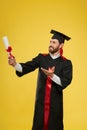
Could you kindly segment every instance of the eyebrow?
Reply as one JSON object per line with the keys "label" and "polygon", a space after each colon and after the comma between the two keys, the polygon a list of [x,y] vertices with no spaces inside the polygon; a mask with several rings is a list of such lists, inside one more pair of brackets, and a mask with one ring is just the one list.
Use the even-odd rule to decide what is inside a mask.
{"label": "eyebrow", "polygon": [[51,38],[50,43],[51,41],[56,42],[56,38],[55,41],[53,38],[52,40]]}

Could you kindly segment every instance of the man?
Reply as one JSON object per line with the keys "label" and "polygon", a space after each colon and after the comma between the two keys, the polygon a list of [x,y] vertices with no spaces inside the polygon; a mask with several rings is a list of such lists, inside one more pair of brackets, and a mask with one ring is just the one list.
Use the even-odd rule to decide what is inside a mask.
{"label": "man", "polygon": [[32,59],[32,60],[25,63],[20,63],[20,64],[16,62],[15,58],[13,59],[9,59],[9,64],[13,66],[16,70],[16,74],[20,77],[30,72],[36,70],[34,69],[39,68],[37,86],[36,98],[35,103],[35,110],[34,114],[33,125],[32,130],[63,130],[63,94],[62,90],[68,86],[71,82],[72,78],[72,65],[71,61],[63,57],[62,54],[61,50],[62,50],[64,43],[65,40],[69,40],[71,38],[61,33],[54,30],[50,30],[53,35],[50,41],[49,49],[49,53],[47,54],[40,54],[36,57]]}

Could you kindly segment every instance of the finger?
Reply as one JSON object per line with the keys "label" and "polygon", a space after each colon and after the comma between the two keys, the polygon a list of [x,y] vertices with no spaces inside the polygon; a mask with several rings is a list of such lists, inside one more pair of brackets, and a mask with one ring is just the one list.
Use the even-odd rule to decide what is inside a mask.
{"label": "finger", "polygon": [[40,69],[46,73],[50,72],[49,71],[43,68]]}
{"label": "finger", "polygon": [[48,75],[48,70],[47,70],[43,68],[40,69],[42,70],[44,74]]}
{"label": "finger", "polygon": [[53,72],[55,70],[55,66],[53,66],[52,68]]}

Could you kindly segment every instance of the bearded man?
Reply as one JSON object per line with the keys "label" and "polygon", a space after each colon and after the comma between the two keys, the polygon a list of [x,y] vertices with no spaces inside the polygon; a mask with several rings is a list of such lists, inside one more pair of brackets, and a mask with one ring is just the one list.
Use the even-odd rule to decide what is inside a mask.
{"label": "bearded man", "polygon": [[[41,54],[41,53],[30,61],[29,61],[25,63],[17,63],[15,58],[11,59],[11,58],[8,60],[9,64],[13,66],[16,70],[16,72],[17,76],[21,77],[22,76],[33,71],[38,68],[38,74],[37,87],[35,104],[35,108],[33,122],[32,130],[64,130],[63,123],[63,89],[67,87],[71,82],[72,78],[72,64],[70,60],[62,56],[62,51],[64,44],[65,40],[69,40],[71,38],[59,32],[54,30],[50,30],[53,35],[50,41],[49,49],[49,53],[47,54]],[[28,86],[31,87],[31,84]]]}

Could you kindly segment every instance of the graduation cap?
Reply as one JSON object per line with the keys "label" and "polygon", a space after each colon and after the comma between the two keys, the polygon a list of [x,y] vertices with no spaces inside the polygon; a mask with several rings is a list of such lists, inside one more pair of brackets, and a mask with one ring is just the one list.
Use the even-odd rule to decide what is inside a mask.
{"label": "graduation cap", "polygon": [[49,32],[53,34],[52,39],[57,39],[60,43],[64,43],[65,40],[67,40],[67,41],[71,39],[71,38],[60,32],[53,30],[52,30]]}

